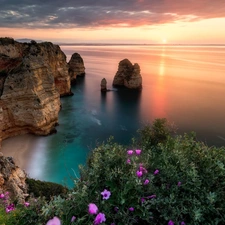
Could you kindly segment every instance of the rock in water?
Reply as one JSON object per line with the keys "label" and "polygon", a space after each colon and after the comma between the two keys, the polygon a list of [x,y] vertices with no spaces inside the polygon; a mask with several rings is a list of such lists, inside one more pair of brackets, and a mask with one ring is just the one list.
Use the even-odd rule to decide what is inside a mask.
{"label": "rock in water", "polygon": [[4,193],[8,191],[11,198],[17,200],[21,203],[24,203],[27,192],[26,175],[24,171],[22,170],[17,166],[15,164],[12,158],[10,157],[4,157],[2,153],[0,153],[0,194]]}
{"label": "rock in water", "polygon": [[101,81],[101,86],[100,84],[101,88],[101,92],[106,92],[107,90],[107,82],[105,78],[104,77]]}
{"label": "rock in water", "polygon": [[119,62],[118,70],[114,78],[113,83],[114,86],[124,86],[131,89],[138,89],[142,88],[142,78],[140,72],[140,67],[136,62],[133,66],[132,63],[127,59],[125,59]]}
{"label": "rock in water", "polygon": [[68,71],[68,66],[65,55],[57,45],[47,42],[37,44],[36,42],[26,43],[20,43],[8,38],[0,38],[0,140],[3,139],[21,134],[30,133],[41,135],[46,135],[55,131],[55,127],[58,121],[58,116],[60,109],[60,95],[66,95],[71,93],[70,88],[70,79]]}
{"label": "rock in water", "polygon": [[69,64],[69,72],[71,79],[71,81],[75,81],[77,76],[81,76],[85,75],[85,70],[84,63],[82,58],[78,53],[74,53],[71,58],[68,64]]}

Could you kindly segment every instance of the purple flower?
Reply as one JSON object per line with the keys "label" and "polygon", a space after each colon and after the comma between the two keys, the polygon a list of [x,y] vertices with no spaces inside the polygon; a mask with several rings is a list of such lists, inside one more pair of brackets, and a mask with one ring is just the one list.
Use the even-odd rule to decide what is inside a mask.
{"label": "purple flower", "polygon": [[181,182],[179,181],[177,185],[178,187],[181,186]]}
{"label": "purple flower", "polygon": [[128,155],[132,155],[133,154],[133,150],[128,150],[127,153]]}
{"label": "purple flower", "polygon": [[141,198],[141,201],[142,203],[145,202],[145,198]]}
{"label": "purple flower", "polygon": [[90,214],[97,214],[98,210],[98,208],[94,203],[90,203],[89,206],[89,210],[88,210]]}
{"label": "purple flower", "polygon": [[137,176],[140,177],[143,175],[142,171],[139,171],[139,169],[136,173]]}
{"label": "purple flower", "polygon": [[4,193],[0,194],[0,199],[2,199],[6,196],[3,194]]}
{"label": "purple flower", "polygon": [[168,225],[174,225],[174,223],[171,219],[168,223]]}
{"label": "purple flower", "polygon": [[135,208],[131,207],[130,206],[129,211],[133,212],[135,210],[133,209]]}
{"label": "purple flower", "polygon": [[158,168],[157,170],[154,171],[154,175],[158,174],[159,172]]}
{"label": "purple flower", "polygon": [[61,223],[58,217],[55,216],[54,218],[48,221],[46,225],[61,225]]}
{"label": "purple flower", "polygon": [[101,213],[97,214],[97,215],[94,221],[94,225],[97,225],[101,223],[106,221],[105,214],[104,213]]}
{"label": "purple flower", "polygon": [[29,202],[25,202],[24,205],[26,207],[27,207],[31,204]]}
{"label": "purple flower", "polygon": [[127,159],[127,164],[130,164],[131,162],[131,160],[129,159]]}
{"label": "purple flower", "polygon": [[15,208],[14,204],[9,204],[11,205],[6,206],[5,211],[6,209],[6,213],[8,213],[14,210]]}
{"label": "purple flower", "polygon": [[183,221],[182,220],[181,225],[185,225],[185,222]]}
{"label": "purple flower", "polygon": [[76,217],[74,216],[72,216],[71,221],[71,223],[75,221]]}
{"label": "purple flower", "polygon": [[147,178],[144,182],[144,185],[146,185],[150,182],[149,181]]}
{"label": "purple flower", "polygon": [[156,198],[156,195],[152,195],[150,196],[146,197],[149,199]]}
{"label": "purple flower", "polygon": [[105,189],[102,193],[101,191],[101,195],[103,196],[103,199],[107,200],[107,198],[108,200],[111,194],[111,192]]}
{"label": "purple flower", "polygon": [[145,173],[147,173],[147,171],[142,165],[141,167],[140,165],[139,170]]}
{"label": "purple flower", "polygon": [[134,151],[137,153],[135,154],[140,155],[141,154],[141,150],[139,149],[138,149]]}

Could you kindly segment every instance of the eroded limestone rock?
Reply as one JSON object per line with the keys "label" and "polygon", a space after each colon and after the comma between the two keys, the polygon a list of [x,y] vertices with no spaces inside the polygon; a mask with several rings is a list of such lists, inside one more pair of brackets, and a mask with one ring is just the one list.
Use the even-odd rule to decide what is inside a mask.
{"label": "eroded limestone rock", "polygon": [[142,78],[140,72],[140,67],[136,62],[133,66],[132,63],[127,59],[125,59],[119,62],[118,70],[114,78],[113,83],[114,86],[124,86],[131,89],[138,89],[142,88]]}
{"label": "eroded limestone rock", "polygon": [[4,157],[2,153],[0,153],[0,194],[2,193],[9,192],[11,198],[15,200],[17,200],[21,203],[24,203],[25,199],[28,194],[27,193],[28,188],[26,182],[26,175],[24,171],[22,170],[17,166],[15,164],[12,158],[10,157]]}
{"label": "eroded limestone rock", "polygon": [[58,115],[60,108],[60,95],[70,94],[70,78],[68,72],[68,67],[65,54],[60,50],[59,46],[46,42],[38,44],[36,42],[28,43],[20,43],[8,38],[0,38],[0,140],[13,136],[26,133],[31,133],[41,135],[46,135],[55,131],[55,126],[58,121]]}
{"label": "eroded limestone rock", "polygon": [[101,81],[101,85],[100,83],[101,88],[101,92],[106,92],[107,90],[107,82],[105,78],[104,77]]}
{"label": "eroded limestone rock", "polygon": [[71,57],[71,58],[68,64],[69,66],[69,72],[71,80],[71,81],[75,81],[77,76],[81,76],[85,75],[85,70],[84,63],[82,58],[79,53],[74,53]]}

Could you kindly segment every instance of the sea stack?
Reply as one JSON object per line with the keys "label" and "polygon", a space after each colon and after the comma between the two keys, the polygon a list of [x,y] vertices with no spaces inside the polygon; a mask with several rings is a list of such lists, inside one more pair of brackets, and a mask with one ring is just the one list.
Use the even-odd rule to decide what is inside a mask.
{"label": "sea stack", "polygon": [[77,76],[84,76],[85,74],[85,70],[84,63],[82,58],[79,53],[74,53],[71,57],[71,58],[68,64],[69,66],[69,73],[71,80],[71,82],[75,81]]}
{"label": "sea stack", "polygon": [[124,86],[130,89],[141,89],[142,87],[142,78],[140,72],[140,67],[136,62],[133,66],[132,63],[127,59],[123,59],[123,60],[119,62],[118,70],[114,78],[113,82],[113,86]]}
{"label": "sea stack", "polygon": [[101,92],[107,92],[107,82],[105,78],[104,77],[101,81],[101,86],[100,84],[101,88]]}

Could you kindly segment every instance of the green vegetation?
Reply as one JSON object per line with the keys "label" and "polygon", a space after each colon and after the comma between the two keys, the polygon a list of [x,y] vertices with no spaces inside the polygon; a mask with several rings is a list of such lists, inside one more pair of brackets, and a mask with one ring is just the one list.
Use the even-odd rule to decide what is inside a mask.
{"label": "green vegetation", "polygon": [[[147,125],[139,130],[137,139],[133,137],[131,147],[127,148],[114,142],[112,138],[94,149],[88,159],[86,166],[80,166],[80,179],[75,179],[75,187],[64,196],[55,196],[49,202],[39,199],[31,203],[29,207],[18,208],[19,213],[15,213],[17,209],[4,216],[0,223],[1,224],[4,218],[11,217],[16,218],[17,223],[6,223],[7,225],[16,224],[46,224],[48,220],[56,216],[60,219],[63,225],[76,224],[88,224],[135,225],[145,225],[149,224],[158,225],[168,224],[185,225],[220,225],[225,224],[225,148],[208,147],[204,143],[196,141],[194,133],[182,135],[171,135],[171,129],[165,119],[158,119],[151,125]],[[97,213],[93,207],[88,205],[92,202],[98,209]],[[104,216],[106,220],[104,223]]]}
{"label": "green vegetation", "polygon": [[62,185],[51,182],[42,181],[33,179],[32,178],[28,178],[27,177],[26,182],[28,185],[28,189],[29,193],[33,195],[35,198],[40,197],[45,197],[45,198],[48,202],[53,196],[64,195],[68,192],[68,189]]}

